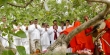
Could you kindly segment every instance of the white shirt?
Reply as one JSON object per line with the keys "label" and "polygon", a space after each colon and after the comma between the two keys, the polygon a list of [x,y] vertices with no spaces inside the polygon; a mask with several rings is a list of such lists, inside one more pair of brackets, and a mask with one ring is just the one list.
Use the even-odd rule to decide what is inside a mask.
{"label": "white shirt", "polygon": [[41,29],[40,24],[39,26],[38,24],[36,29],[35,24],[30,25],[28,27],[28,31],[31,38],[31,40],[38,39],[40,39],[40,33]]}

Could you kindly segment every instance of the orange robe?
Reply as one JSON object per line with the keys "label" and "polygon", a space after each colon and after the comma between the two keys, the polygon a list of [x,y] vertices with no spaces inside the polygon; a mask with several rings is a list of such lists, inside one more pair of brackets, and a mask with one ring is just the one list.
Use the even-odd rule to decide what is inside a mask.
{"label": "orange robe", "polygon": [[[105,21],[106,24],[106,28],[105,29],[108,28],[108,30],[106,30],[106,33],[102,36],[101,41],[102,42],[102,49],[103,49],[103,51],[104,51],[105,55],[110,55],[110,46],[109,46],[110,45],[110,18],[108,20]],[[106,40],[106,41],[103,41]],[[102,39],[103,38],[103,39]],[[104,40],[103,39],[104,39]],[[107,42],[106,41],[107,41]],[[108,44],[107,44],[108,43]]]}
{"label": "orange robe", "polygon": [[[70,45],[72,48],[72,52],[74,53],[78,50],[83,50],[85,47],[86,42],[87,44],[86,39],[85,31],[84,30],[74,36],[70,41]],[[77,27],[80,26],[81,23],[78,21],[77,20],[74,24],[74,26],[67,29],[62,32],[63,33],[67,35],[69,33]]]}
{"label": "orange robe", "polygon": [[[87,38],[86,41],[87,39],[86,48],[92,50],[93,53],[94,49],[94,45],[92,37],[92,35],[89,35],[85,37]],[[86,29],[85,32],[86,34],[91,32],[92,31],[92,27],[90,27]]]}

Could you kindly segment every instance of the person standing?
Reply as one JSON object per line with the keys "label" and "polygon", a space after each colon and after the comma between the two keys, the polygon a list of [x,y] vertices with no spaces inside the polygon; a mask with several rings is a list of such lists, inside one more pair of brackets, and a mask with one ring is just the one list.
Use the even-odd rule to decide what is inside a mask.
{"label": "person standing", "polygon": [[42,23],[42,27],[41,36],[41,42],[42,48],[42,52],[45,53],[45,51],[46,51],[48,46],[50,45],[49,34],[48,32],[49,30],[46,23]]}
{"label": "person standing", "polygon": [[27,29],[28,30],[31,41],[31,46],[32,50],[31,53],[35,53],[36,51],[36,49],[40,49],[40,30],[41,28],[39,24],[38,26],[38,20],[36,18],[33,22],[32,20],[31,22]]}
{"label": "person standing", "polygon": [[[9,46],[8,39],[8,34],[3,31],[0,31],[1,32],[0,35],[0,41],[4,47],[8,47]],[[4,28],[2,29],[7,28],[7,20],[5,16],[2,17],[2,22],[0,22],[1,29],[2,28]],[[7,34],[4,36],[1,34],[3,33]]]}
{"label": "person standing", "polygon": [[[22,45],[21,41],[22,43],[22,39],[19,37],[14,35],[13,38],[14,41],[13,42],[14,45],[11,46],[16,49],[16,46],[21,46]],[[13,20],[12,24],[13,22],[13,29],[14,33],[16,33],[20,30],[20,26],[17,22],[17,20]],[[16,55],[20,55],[19,54],[17,50]]]}
{"label": "person standing", "polygon": [[72,25],[70,25],[70,20],[66,20],[66,29],[70,27],[72,27]]}
{"label": "person standing", "polygon": [[66,27],[64,21],[61,21],[60,23],[61,29],[62,31],[66,29]]}
{"label": "person standing", "polygon": [[26,50],[26,54],[30,54],[30,50],[28,49],[30,49],[29,40],[29,35],[28,30],[26,30],[27,25],[25,24],[21,26],[20,29],[25,32],[26,36],[26,38],[22,38],[22,46],[24,46]]}
{"label": "person standing", "polygon": [[50,40],[51,44],[53,44],[60,34],[61,30],[62,31],[60,26],[58,26],[57,21],[58,20],[54,20],[53,23],[53,27],[52,25],[49,29]]}
{"label": "person standing", "polygon": [[[104,23],[103,22],[101,26],[104,26],[105,27],[103,30],[102,28],[98,29],[98,32],[101,33],[101,32],[104,32],[104,33],[100,39],[101,41],[103,52],[105,53],[105,55],[110,55],[110,18],[108,18],[107,20],[104,21]],[[105,24],[104,24],[105,23]]]}

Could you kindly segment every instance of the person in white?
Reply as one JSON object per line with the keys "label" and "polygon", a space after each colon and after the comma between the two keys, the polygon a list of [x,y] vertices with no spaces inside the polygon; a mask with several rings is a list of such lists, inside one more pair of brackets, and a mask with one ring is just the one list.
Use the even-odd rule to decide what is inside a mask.
{"label": "person in white", "polygon": [[26,50],[26,54],[30,54],[30,48],[29,41],[29,37],[28,30],[26,30],[27,26],[25,24],[21,26],[20,29],[25,32],[25,33],[27,37],[26,38],[22,38],[22,46],[24,46]]}
{"label": "person in white", "polygon": [[49,35],[48,31],[49,31],[47,27],[47,24],[46,23],[42,23],[42,27],[41,36],[41,40],[42,52],[45,53],[45,52],[47,49],[47,48],[50,44]]}
{"label": "person in white", "polygon": [[[6,32],[2,31],[0,31],[1,32],[0,35],[0,41],[4,47],[9,47],[8,38],[8,34],[7,34],[4,36],[1,34]],[[2,22],[0,22],[1,29],[2,28],[7,28],[6,22],[7,20],[5,16],[2,17]]]}
{"label": "person in white", "polygon": [[57,20],[54,20],[53,23],[53,27],[52,25],[49,29],[50,40],[51,44],[53,44],[60,34],[61,30],[62,31],[60,26],[57,25]]}
{"label": "person in white", "polygon": [[63,31],[67,28],[66,27],[64,21],[61,21],[60,24],[62,32]]}
{"label": "person in white", "polygon": [[70,27],[72,27],[72,25],[70,25],[70,20],[66,20],[66,29]]}
{"label": "person in white", "polygon": [[37,49],[41,49],[40,42],[40,36],[41,26],[37,24],[39,22],[37,21],[39,20],[35,19],[33,24],[29,25],[27,29],[29,33],[29,35],[31,39],[31,44],[32,52],[30,53],[34,53],[36,50]]}
{"label": "person in white", "polygon": [[[72,25],[70,25],[70,20],[66,20],[66,29],[70,27],[72,27]],[[72,48],[68,46],[67,51],[67,53],[71,53],[72,52]]]}
{"label": "person in white", "polygon": [[[13,36],[13,41],[14,39],[12,47],[16,49],[16,46],[21,46],[22,45],[21,41],[22,42],[21,38],[17,36]],[[18,25],[17,20],[14,20],[13,23],[13,30],[16,34],[20,29],[20,25]],[[17,53],[16,51],[16,55],[19,55],[18,51]]]}

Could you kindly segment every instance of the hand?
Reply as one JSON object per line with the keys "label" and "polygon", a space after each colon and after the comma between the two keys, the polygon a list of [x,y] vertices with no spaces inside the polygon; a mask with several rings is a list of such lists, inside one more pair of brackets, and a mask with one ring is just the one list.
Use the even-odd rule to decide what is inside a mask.
{"label": "hand", "polygon": [[57,30],[58,29],[57,26],[54,26],[54,29]]}
{"label": "hand", "polygon": [[47,31],[47,28],[45,28],[45,31]]}
{"label": "hand", "polygon": [[37,25],[35,23],[35,27],[37,30]]}
{"label": "hand", "polygon": [[28,30],[28,27],[26,27],[26,30]]}

